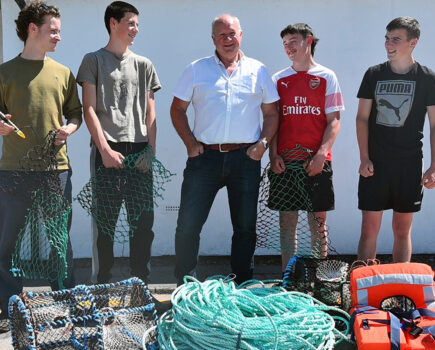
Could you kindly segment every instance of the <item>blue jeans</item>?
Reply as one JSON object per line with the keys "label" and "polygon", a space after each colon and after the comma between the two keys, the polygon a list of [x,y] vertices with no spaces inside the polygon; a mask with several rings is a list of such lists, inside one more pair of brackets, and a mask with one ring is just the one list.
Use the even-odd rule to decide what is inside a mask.
{"label": "blue jeans", "polygon": [[[8,300],[12,296],[22,292],[23,282],[21,277],[14,277],[10,271],[12,256],[19,232],[24,226],[26,214],[32,203],[30,193],[37,188],[41,181],[46,176],[45,172],[23,173],[18,176],[13,175],[19,173],[12,171],[0,171],[0,296],[2,312],[7,313]],[[61,188],[66,199],[71,203],[71,195],[72,189],[71,178],[72,170],[58,171]],[[69,240],[67,251],[68,277],[63,281],[64,287],[69,288],[74,287],[75,283],[73,272],[73,255],[70,241]],[[59,287],[57,279],[49,282],[53,290],[58,290]],[[71,214],[68,223],[68,233],[71,225]]]}
{"label": "blue jeans", "polygon": [[238,283],[251,279],[253,274],[253,258],[256,242],[256,229],[257,207],[261,167],[260,161],[252,160],[246,153],[246,148],[225,153],[213,150],[205,150],[203,154],[187,160],[181,192],[181,200],[175,239],[176,260],[175,275],[179,283],[182,283],[184,276],[192,273],[197,264],[200,237],[200,233],[208,215],[217,192],[223,187],[227,188],[233,231],[231,251],[231,267]]}

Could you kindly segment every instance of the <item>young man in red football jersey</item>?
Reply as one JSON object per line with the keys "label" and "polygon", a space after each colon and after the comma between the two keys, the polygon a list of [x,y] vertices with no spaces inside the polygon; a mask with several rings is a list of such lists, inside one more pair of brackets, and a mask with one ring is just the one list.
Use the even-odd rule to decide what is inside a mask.
{"label": "young man in red football jersey", "polygon": [[[326,212],[334,208],[334,195],[332,179],[332,148],[340,129],[340,114],[344,109],[343,99],[335,73],[329,69],[315,62],[313,56],[318,39],[309,25],[302,23],[286,26],[281,32],[285,52],[292,62],[291,66],[274,74],[273,78],[280,96],[279,108],[280,118],[279,130],[271,145],[270,155],[272,171],[270,175],[270,183],[269,208],[280,211],[280,226],[282,261],[282,271],[284,271],[291,257],[297,253],[298,247],[297,227],[299,210],[309,211],[309,223],[311,231],[312,256],[321,258],[327,256]],[[299,189],[295,189],[294,178],[292,162],[301,162],[307,174],[306,180]],[[311,156],[307,160],[297,156],[292,158],[287,155],[298,145],[310,150]]]}

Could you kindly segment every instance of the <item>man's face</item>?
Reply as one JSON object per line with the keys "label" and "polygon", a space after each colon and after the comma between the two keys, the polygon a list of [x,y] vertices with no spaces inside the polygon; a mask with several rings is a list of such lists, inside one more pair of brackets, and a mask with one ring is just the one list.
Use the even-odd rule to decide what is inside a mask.
{"label": "man's face", "polygon": [[231,18],[230,18],[220,22],[216,23],[212,37],[216,50],[221,58],[233,59],[236,55],[237,57],[242,41],[242,36],[243,34],[237,21]]}
{"label": "man's face", "polygon": [[387,56],[390,61],[394,61],[410,57],[419,39],[414,39],[408,40],[407,32],[406,29],[397,29],[392,31],[387,32],[385,36],[385,47],[387,52]]}
{"label": "man's face", "polygon": [[301,61],[305,59],[308,53],[310,55],[310,49],[313,38],[311,35],[305,38],[299,33],[293,34],[288,34],[283,37],[283,43],[284,49],[286,53],[290,60],[295,61]]}
{"label": "man's face", "polygon": [[37,41],[39,47],[45,52],[55,52],[58,42],[61,41],[60,30],[61,32],[61,22],[60,18],[53,17],[47,14],[44,18],[44,23],[39,27],[33,26],[31,30],[35,30],[34,40]]}
{"label": "man's face", "polygon": [[139,31],[139,22],[138,15],[130,12],[126,12],[124,16],[119,22],[113,19],[114,23],[114,27],[111,30],[114,35],[120,40],[128,46],[133,45],[135,38]]}

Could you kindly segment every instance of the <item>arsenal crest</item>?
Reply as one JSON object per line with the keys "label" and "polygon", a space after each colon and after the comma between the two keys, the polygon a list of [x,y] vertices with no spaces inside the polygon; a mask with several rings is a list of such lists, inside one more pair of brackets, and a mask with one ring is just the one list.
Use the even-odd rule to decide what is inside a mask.
{"label": "arsenal crest", "polygon": [[320,78],[316,77],[311,79],[310,78],[309,85],[312,90],[313,88],[313,90],[318,88],[320,84]]}

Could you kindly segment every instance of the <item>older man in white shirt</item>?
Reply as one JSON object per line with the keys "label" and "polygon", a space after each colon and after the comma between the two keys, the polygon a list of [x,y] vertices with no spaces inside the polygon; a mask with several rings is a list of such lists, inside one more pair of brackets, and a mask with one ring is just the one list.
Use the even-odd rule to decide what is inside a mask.
{"label": "older man in white shirt", "polygon": [[[206,220],[215,197],[220,188],[227,187],[233,231],[231,254],[231,267],[238,283],[251,279],[253,272],[253,258],[256,241],[256,227],[257,205],[261,166],[260,161],[278,127],[278,115],[276,103],[279,99],[276,89],[266,68],[261,62],[245,56],[240,49],[243,34],[238,18],[231,15],[226,14],[215,18],[212,24],[212,38],[216,48],[215,55],[192,62],[185,70],[175,90],[171,110],[172,123],[186,146],[188,156],[181,193],[181,200],[175,239],[176,259],[175,275],[179,284],[183,283],[183,276],[193,274],[196,267],[201,230]],[[189,126],[186,111],[192,101],[195,113],[193,131]]]}

